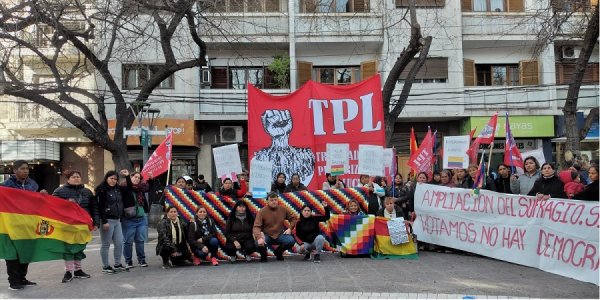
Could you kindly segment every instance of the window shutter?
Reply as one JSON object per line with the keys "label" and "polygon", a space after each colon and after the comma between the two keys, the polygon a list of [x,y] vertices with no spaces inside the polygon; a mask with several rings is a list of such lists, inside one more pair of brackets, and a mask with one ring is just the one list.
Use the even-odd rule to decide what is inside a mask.
{"label": "window shutter", "polygon": [[[445,0],[417,0],[416,2],[416,6],[419,7],[444,7],[445,5]],[[409,7],[409,0],[396,0],[395,3],[396,3],[396,7]]]}
{"label": "window shutter", "polygon": [[211,88],[218,89],[227,89],[228,87],[228,76],[227,67],[212,67],[211,70],[212,81],[211,84]]}
{"label": "window shutter", "polygon": [[598,6],[599,2],[598,0],[590,0],[590,5],[593,6]]}
{"label": "window shutter", "polygon": [[[431,58],[431,57],[426,59],[423,65],[416,74],[415,79],[448,79],[448,58],[444,57],[439,57]],[[407,78],[410,71],[416,62],[417,58],[413,58],[406,67],[400,75],[398,79],[404,80]]]}
{"label": "window shutter", "polygon": [[463,59],[463,70],[464,82],[464,86],[476,86],[475,65],[474,60],[467,59]]}
{"label": "window shutter", "polygon": [[298,89],[302,86],[308,81],[312,79],[312,66],[313,66],[311,62],[307,62],[299,61],[297,63],[297,71]]}
{"label": "window shutter", "polygon": [[301,7],[301,11],[304,13],[315,13],[316,11],[316,0],[304,0],[300,2]]}
{"label": "window shutter", "polygon": [[520,85],[539,85],[539,68],[537,59],[531,61],[523,61],[519,62],[520,81]]}
{"label": "window shutter", "polygon": [[508,0],[508,11],[511,12],[523,12],[524,10],[524,0]]}
{"label": "window shutter", "polygon": [[369,60],[371,61],[367,61],[361,62],[360,69],[361,75],[361,79],[364,80],[376,74],[377,72],[377,60]]}
{"label": "window shutter", "polygon": [[472,1],[470,0],[461,0],[461,8],[463,12],[471,12],[472,10]]}
{"label": "window shutter", "polygon": [[366,12],[368,11],[365,0],[354,0],[353,3],[353,12]]}

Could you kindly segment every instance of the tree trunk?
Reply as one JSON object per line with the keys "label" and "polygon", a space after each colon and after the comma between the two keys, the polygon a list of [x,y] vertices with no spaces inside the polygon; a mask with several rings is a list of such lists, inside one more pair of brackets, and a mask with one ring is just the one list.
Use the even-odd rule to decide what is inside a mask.
{"label": "tree trunk", "polygon": [[[565,148],[565,152],[570,151],[573,155],[580,156],[580,141],[588,132],[580,132],[577,125],[577,105],[580,88],[586,68],[593,50],[597,42],[599,34],[599,15],[598,6],[594,6],[594,11],[587,27],[583,42],[583,47],[575,67],[575,71],[571,77],[569,84],[565,105],[563,111],[565,118],[565,133],[566,137]],[[565,157],[560,157],[559,161],[563,161]],[[589,117],[593,117],[594,113],[590,113]]]}
{"label": "tree trunk", "polygon": [[112,158],[113,162],[115,166],[115,170],[119,171],[123,169],[131,170],[131,164],[129,160],[127,149],[127,148],[126,144],[124,147],[116,147],[116,150],[112,151],[111,150]]}

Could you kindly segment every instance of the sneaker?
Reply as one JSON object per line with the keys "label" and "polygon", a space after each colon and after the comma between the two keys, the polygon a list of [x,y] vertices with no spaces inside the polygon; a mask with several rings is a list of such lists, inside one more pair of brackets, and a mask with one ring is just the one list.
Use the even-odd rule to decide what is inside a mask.
{"label": "sneaker", "polygon": [[172,266],[168,263],[162,265],[162,269],[170,269],[171,267]]}
{"label": "sneaker", "polygon": [[125,267],[125,270],[128,270],[134,268],[134,265],[131,263],[127,263]]}
{"label": "sneaker", "polygon": [[92,276],[86,273],[82,270],[75,270],[73,274],[75,278],[84,279],[90,278]]}
{"label": "sneaker", "polygon": [[212,257],[211,260],[212,265],[214,266],[218,266],[219,264],[218,260],[214,257]]}
{"label": "sneaker", "polygon": [[246,262],[251,262],[252,260],[252,256],[250,255],[246,255],[245,259],[246,257]]}
{"label": "sneaker", "polygon": [[72,281],[73,277],[73,275],[70,271],[66,271],[63,277],[62,282],[63,283],[69,282]]}
{"label": "sneaker", "polygon": [[22,285],[26,286],[24,287],[31,286],[36,286],[37,284],[37,283],[30,281],[25,279],[25,280],[22,281]]}
{"label": "sneaker", "polygon": [[234,256],[229,256],[229,259],[230,263],[236,263],[237,258]]}
{"label": "sneaker", "polygon": [[128,270],[121,264],[115,264],[113,268],[116,272]]}
{"label": "sneaker", "polygon": [[15,291],[19,290],[23,290],[25,287],[25,285],[11,285],[13,284],[9,285],[9,290]]}
{"label": "sneaker", "polygon": [[307,253],[306,253],[303,260],[306,261],[310,260],[311,257],[311,253],[309,252]]}
{"label": "sneaker", "polygon": [[314,263],[319,263],[321,262],[320,258],[320,254],[315,254],[314,257]]}
{"label": "sneaker", "polygon": [[194,265],[198,266],[201,265],[201,259],[195,256],[193,256],[193,261]]}
{"label": "sneaker", "polygon": [[102,272],[105,273],[110,274],[114,274],[116,272],[112,267],[108,266],[104,266],[102,269]]}
{"label": "sneaker", "polygon": [[139,266],[142,267],[148,267],[148,265],[145,260],[141,260],[143,261],[139,262]]}

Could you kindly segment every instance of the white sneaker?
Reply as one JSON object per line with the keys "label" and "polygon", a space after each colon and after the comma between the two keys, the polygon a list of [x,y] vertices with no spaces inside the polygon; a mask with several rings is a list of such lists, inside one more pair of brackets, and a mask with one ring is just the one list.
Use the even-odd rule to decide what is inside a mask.
{"label": "white sneaker", "polygon": [[235,263],[237,259],[235,256],[229,256],[229,259],[230,263]]}
{"label": "white sneaker", "polygon": [[245,257],[247,262],[251,262],[252,260],[252,256],[250,255],[246,255]]}

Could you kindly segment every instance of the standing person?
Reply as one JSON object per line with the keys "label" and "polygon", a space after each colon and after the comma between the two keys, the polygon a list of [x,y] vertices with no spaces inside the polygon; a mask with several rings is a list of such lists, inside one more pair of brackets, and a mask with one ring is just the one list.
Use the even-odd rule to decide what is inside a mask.
{"label": "standing person", "polygon": [[467,173],[465,169],[454,169],[454,174],[453,179],[455,187],[462,188],[472,188],[472,184],[471,187],[468,187],[467,178]]}
{"label": "standing person", "polygon": [[286,175],[283,173],[281,172],[277,174],[276,179],[273,183],[271,187],[271,192],[275,192],[279,194],[284,193],[287,185],[286,184]]}
{"label": "standing person", "polygon": [[[278,194],[271,192],[268,196],[268,201],[267,206],[261,209],[256,216],[253,228],[254,237],[257,242],[258,250],[261,256],[261,262],[267,262],[267,245],[278,245],[274,252],[277,260],[284,261],[283,254],[284,251],[292,248],[296,241],[291,234],[298,219],[284,207],[279,205],[279,198]],[[290,227],[285,229],[283,225],[285,220],[289,221]]]}
{"label": "standing person", "polygon": [[135,241],[135,247],[138,265],[144,268],[148,266],[146,262],[144,245],[148,228],[148,220],[147,215],[149,211],[149,206],[145,194],[149,189],[149,184],[143,178],[140,172],[135,172],[130,177],[128,171],[124,170],[123,176],[125,176],[126,183],[120,188],[125,190],[123,198],[123,204],[125,211],[132,211],[135,213],[129,215],[125,214],[121,220],[122,229],[124,238],[123,249],[123,254],[125,258],[126,269],[133,268],[133,244]]}
{"label": "standing person", "polygon": [[519,194],[526,195],[529,193],[535,182],[541,175],[539,171],[539,164],[536,158],[531,156],[525,158],[524,163],[524,174],[518,176],[515,174],[511,174],[511,191],[515,194]]}
{"label": "standing person", "polygon": [[[102,230],[100,231],[101,245],[100,253],[103,265],[102,269],[104,273],[112,274],[116,271],[120,271],[125,269],[121,263],[121,258],[123,250],[123,233],[120,220],[123,212],[123,204],[121,187],[118,184],[119,176],[116,171],[109,171],[105,174],[103,182],[98,185],[95,190],[96,196],[98,202],[99,214],[102,225]],[[108,256],[111,240],[114,245],[113,253],[114,259],[114,268],[110,266]]]}
{"label": "standing person", "polygon": [[[27,162],[23,160],[18,160],[13,163],[13,168],[14,174],[9,177],[1,186],[17,189],[25,190],[33,192],[37,192],[39,188],[38,184],[33,179],[29,178],[29,166]],[[15,259],[5,259],[9,284],[9,290],[21,290],[28,286],[35,286],[37,283],[27,280],[26,277],[28,270],[29,263],[21,263],[17,253]],[[48,194],[46,190],[41,190],[40,193],[44,194]]]}
{"label": "standing person", "polygon": [[163,265],[162,269],[169,269],[173,265],[188,265],[191,258],[189,251],[186,237],[187,233],[186,227],[182,218],[178,216],[177,208],[173,207],[167,207],[164,217],[160,221],[157,228],[158,234],[158,242],[156,248],[156,254],[161,256]]}
{"label": "standing person", "polygon": [[441,173],[438,171],[434,171],[436,172],[433,172],[432,178],[430,182],[429,182],[430,184],[439,185],[441,184]]}
{"label": "standing person", "polygon": [[[478,166],[475,164],[470,164],[468,167],[468,175],[465,179],[463,183],[462,188],[470,189],[474,189],[475,181],[477,177],[478,173]],[[485,175],[483,186],[482,188],[486,190],[495,191],[496,189],[495,184],[491,177]]]}
{"label": "standing person", "polygon": [[246,261],[251,262],[251,254],[256,251],[255,241],[254,241],[252,232],[255,219],[250,213],[246,203],[244,200],[238,200],[234,206],[227,220],[225,231],[226,241],[224,248],[224,250],[229,257],[230,262],[234,263],[236,260],[236,251],[242,251],[246,258]]}
{"label": "standing person", "polygon": [[541,177],[537,180],[535,182],[528,195],[549,198],[567,198],[567,197],[564,191],[564,185],[558,176],[556,171],[554,165],[545,162],[542,166]]}
{"label": "standing person", "polygon": [[196,189],[194,190],[207,193],[212,192],[212,188],[209,183],[205,181],[205,178],[203,174],[199,174],[196,186]]}
{"label": "standing person", "polygon": [[414,199],[417,183],[427,183],[428,181],[428,177],[427,173],[423,172],[419,172],[416,178],[416,184],[412,185],[408,192],[408,194],[407,209],[403,209],[405,214],[404,218],[406,219],[404,220],[414,220],[415,216],[414,207],[415,200]]}
{"label": "standing person", "polygon": [[343,182],[335,175],[331,175],[330,173],[326,173],[326,180],[323,184],[322,186],[322,190],[337,189],[341,189],[345,188],[345,186]]}
{"label": "standing person", "polygon": [[407,205],[408,199],[408,194],[409,188],[404,184],[402,176],[400,173],[396,173],[393,180],[393,184],[387,187],[385,195],[387,197],[391,197],[396,198],[396,204],[403,208],[403,210],[407,210],[408,204]]}
{"label": "standing person", "polygon": [[186,182],[186,189],[192,191],[190,190],[195,190],[194,182],[192,178],[192,177],[185,175],[187,176],[183,176]]}
{"label": "standing person", "polygon": [[233,199],[239,198],[243,198],[248,190],[248,188],[246,182],[242,177],[240,181],[240,189],[235,189],[233,183],[233,181],[229,178],[225,178],[221,187],[216,193],[217,195],[222,196],[227,196],[232,198]]}
{"label": "standing person", "polygon": [[181,189],[187,189],[187,182],[185,178],[183,177],[178,177],[175,182],[174,186],[175,186]]}
{"label": "standing person", "polygon": [[592,183],[584,187],[583,191],[574,195],[573,199],[581,200],[585,200],[598,201],[600,197],[599,190],[599,174],[597,165],[591,165],[588,169],[589,180],[592,180]]}
{"label": "standing person", "polygon": [[510,188],[510,185],[511,169],[505,164],[502,163],[497,166],[498,177],[495,181],[496,191],[500,193],[511,194],[512,194],[512,192]]}
{"label": "standing person", "polygon": [[362,174],[360,177],[359,187],[366,187],[368,190],[367,200],[368,204],[368,209],[367,214],[374,214],[383,206],[381,203],[379,198],[385,196],[385,191],[381,191],[381,188],[375,183],[371,181],[369,175]]}
{"label": "standing person", "polygon": [[330,210],[326,202],[322,202],[325,212],[325,216],[313,216],[312,211],[308,205],[304,205],[301,210],[301,215],[299,220],[296,225],[296,236],[303,242],[305,251],[307,252],[304,258],[305,261],[310,260],[312,251],[314,250],[314,263],[320,263],[320,255],[326,239],[320,233],[321,231],[318,223],[328,221],[330,217]]}
{"label": "standing person", "polygon": [[307,190],[306,186],[303,186],[305,185],[301,183],[299,174],[293,174],[291,178],[291,180],[290,184],[287,185],[284,191],[285,192],[295,192],[300,191]]}
{"label": "standing person", "polygon": [[[93,231],[97,230],[99,225],[99,217],[96,200],[92,192],[82,184],[81,173],[78,171],[73,170],[64,172],[67,182],[63,185],[57,188],[53,193],[54,196],[73,202],[77,204],[88,212],[93,221],[94,226]],[[80,278],[84,279],[92,277],[82,270],[81,261],[86,257],[83,251],[73,254],[65,254],[64,257],[66,271],[61,282],[65,283],[70,281],[74,278]]]}
{"label": "standing person", "polygon": [[440,172],[440,181],[439,185],[441,186],[452,187],[456,187],[454,183],[451,179],[452,179],[452,176],[450,170],[445,169]]}
{"label": "standing person", "polygon": [[219,245],[218,239],[216,237],[216,229],[214,220],[208,216],[206,208],[199,206],[196,211],[196,214],[193,221],[188,225],[188,244],[190,245],[192,253],[201,261],[206,258],[207,262],[210,255],[210,261],[214,267],[219,264],[217,258],[217,253]]}

